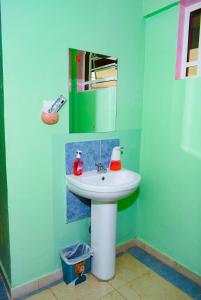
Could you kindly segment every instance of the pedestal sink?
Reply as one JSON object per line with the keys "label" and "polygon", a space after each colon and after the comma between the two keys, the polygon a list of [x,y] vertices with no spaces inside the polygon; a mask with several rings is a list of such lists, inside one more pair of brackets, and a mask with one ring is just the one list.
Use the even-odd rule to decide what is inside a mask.
{"label": "pedestal sink", "polygon": [[101,174],[96,171],[89,171],[80,176],[71,175],[67,175],[67,186],[70,191],[80,196],[91,199],[91,246],[94,253],[92,260],[92,273],[98,278],[102,280],[108,280],[114,277],[115,273],[116,242],[116,223],[117,201],[122,199],[131,194],[139,185],[142,177],[137,173],[124,169],[120,171],[110,171]]}

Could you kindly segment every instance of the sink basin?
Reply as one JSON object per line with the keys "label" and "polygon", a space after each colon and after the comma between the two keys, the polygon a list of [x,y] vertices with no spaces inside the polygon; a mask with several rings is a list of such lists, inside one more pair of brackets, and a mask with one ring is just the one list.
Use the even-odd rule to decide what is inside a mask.
{"label": "sink basin", "polygon": [[71,175],[67,175],[67,181],[68,189],[72,192],[78,195],[92,200],[105,201],[110,202],[119,200],[129,195],[138,187],[141,180],[141,176],[139,174],[129,170],[124,169],[119,171],[110,171],[101,174],[96,171],[89,171],[84,173],[80,176]]}

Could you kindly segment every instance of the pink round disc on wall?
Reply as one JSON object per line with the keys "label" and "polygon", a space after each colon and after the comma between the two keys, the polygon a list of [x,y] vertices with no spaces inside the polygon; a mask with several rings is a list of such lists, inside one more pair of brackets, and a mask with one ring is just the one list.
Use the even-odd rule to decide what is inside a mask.
{"label": "pink round disc on wall", "polygon": [[44,123],[50,125],[56,124],[58,122],[59,118],[59,114],[56,112],[49,113],[45,112],[42,112],[41,114],[41,118]]}

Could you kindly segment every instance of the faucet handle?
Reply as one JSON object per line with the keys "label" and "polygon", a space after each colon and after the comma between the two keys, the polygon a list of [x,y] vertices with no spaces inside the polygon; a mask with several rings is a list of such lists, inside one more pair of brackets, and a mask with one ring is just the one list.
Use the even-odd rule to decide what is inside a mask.
{"label": "faucet handle", "polygon": [[97,168],[97,172],[99,172],[100,171],[102,167],[102,163],[100,161],[99,163],[95,163],[95,165]]}
{"label": "faucet handle", "polygon": [[103,173],[107,171],[108,170],[104,167],[103,163],[99,162],[100,163],[95,163],[95,165],[97,168],[97,172],[99,173]]}
{"label": "faucet handle", "polygon": [[102,163],[100,161],[99,163],[95,163],[95,166],[98,167],[102,167]]}

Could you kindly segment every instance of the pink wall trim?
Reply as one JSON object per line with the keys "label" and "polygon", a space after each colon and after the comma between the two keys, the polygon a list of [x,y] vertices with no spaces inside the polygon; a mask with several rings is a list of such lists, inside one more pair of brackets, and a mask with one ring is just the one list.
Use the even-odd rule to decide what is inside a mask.
{"label": "pink wall trim", "polygon": [[181,2],[180,6],[179,21],[178,32],[177,49],[176,69],[176,74],[175,76],[177,80],[181,78],[181,72],[182,54],[183,47],[184,29],[184,23],[185,7]]}
{"label": "pink wall trim", "polygon": [[179,23],[178,30],[177,50],[176,69],[176,73],[175,78],[178,79],[176,80],[181,79],[181,73],[182,55],[183,48],[184,30],[184,19],[186,7],[187,7],[196,3],[200,2],[200,0],[181,0],[180,3]]}
{"label": "pink wall trim", "polygon": [[181,0],[180,2],[182,3],[180,4],[184,6],[187,7],[194,4],[198,3],[200,0]]}

